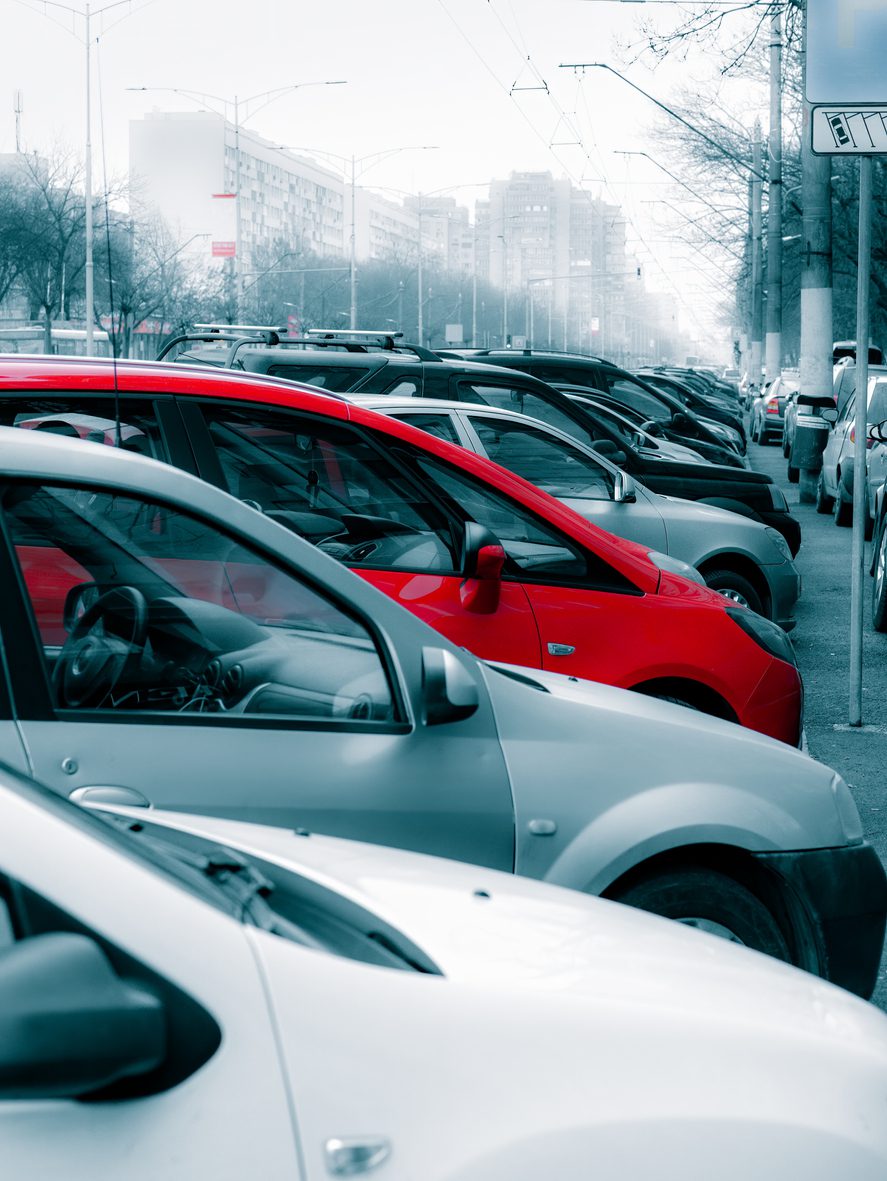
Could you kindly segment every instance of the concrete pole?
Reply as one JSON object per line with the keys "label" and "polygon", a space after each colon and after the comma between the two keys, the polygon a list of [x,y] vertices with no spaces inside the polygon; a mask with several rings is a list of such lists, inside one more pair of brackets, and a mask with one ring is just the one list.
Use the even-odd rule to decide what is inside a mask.
{"label": "concrete pole", "polygon": [[761,131],[760,122],[756,121],[754,130],[753,151],[752,206],[752,301],[750,382],[759,388],[762,382],[763,326],[762,224],[762,183],[760,179],[761,167]]}
{"label": "concrete pole", "polygon": [[778,9],[771,18],[770,63],[770,99],[768,217],[767,226],[766,377],[770,382],[780,375],[782,364],[782,211],[782,14]]}
{"label": "concrete pole", "polygon": [[422,233],[422,194],[418,193],[418,220],[417,257],[417,291],[418,303],[417,320],[418,338],[417,342],[421,347],[424,342],[424,302],[422,256],[423,252]]}
{"label": "concrete pole", "polygon": [[357,273],[356,250],[356,197],[355,193],[356,177],[356,166],[354,154],[351,156],[351,183],[350,206],[351,217],[350,238],[350,303],[349,326],[354,331],[357,327]]}

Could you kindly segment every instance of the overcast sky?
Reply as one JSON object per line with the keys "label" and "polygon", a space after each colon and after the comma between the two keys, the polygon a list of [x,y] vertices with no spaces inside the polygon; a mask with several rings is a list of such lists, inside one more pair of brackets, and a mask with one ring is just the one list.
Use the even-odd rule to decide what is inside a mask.
{"label": "overcast sky", "polygon": [[[93,155],[97,191],[102,186],[103,148],[109,174],[119,176],[128,170],[128,122],[152,110],[194,110],[199,104],[170,92],[132,93],[127,87],[178,88],[227,99],[240,96],[242,121],[264,137],[289,146],[324,148],[349,159],[407,145],[434,145],[436,150],[400,152],[364,170],[360,182],[382,189],[430,192],[445,189],[469,205],[488,180],[521,170],[544,170],[567,177],[626,208],[651,287],[669,289],[664,270],[682,290],[696,288],[699,276],[661,237],[664,211],[646,203],[654,198],[676,199],[668,179],[645,161],[615,155],[616,149],[657,151],[649,131],[659,117],[655,107],[606,71],[590,70],[580,79],[559,63],[608,61],[661,99],[705,76],[710,66],[702,55],[649,72],[643,64],[625,65],[625,46],[635,41],[641,15],[668,24],[680,14],[673,4],[626,4],[611,0],[392,0],[377,6],[362,0],[252,0],[249,4],[227,0],[126,0],[91,21],[99,45],[94,56]],[[14,90],[22,92],[21,139],[23,149],[48,154],[57,146],[82,154],[85,137],[85,78],[84,21],[39,0],[0,0],[6,17],[6,92],[0,92],[0,151],[15,151]],[[263,100],[243,101],[273,87],[344,79],[342,86],[302,86],[258,110]],[[84,0],[71,0],[70,7],[83,12]]]}

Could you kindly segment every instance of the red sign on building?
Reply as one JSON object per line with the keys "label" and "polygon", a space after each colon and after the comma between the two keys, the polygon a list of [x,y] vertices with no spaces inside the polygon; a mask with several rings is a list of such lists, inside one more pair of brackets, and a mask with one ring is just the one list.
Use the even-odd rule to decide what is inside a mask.
{"label": "red sign on building", "polygon": [[234,257],[236,252],[234,241],[213,241],[211,251],[213,257]]}

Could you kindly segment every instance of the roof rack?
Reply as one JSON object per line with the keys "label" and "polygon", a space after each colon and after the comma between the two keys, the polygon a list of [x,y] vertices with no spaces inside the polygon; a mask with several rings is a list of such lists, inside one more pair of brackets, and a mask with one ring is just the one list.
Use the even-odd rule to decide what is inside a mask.
{"label": "roof rack", "polygon": [[[155,360],[163,360],[177,345],[185,343],[217,343],[223,341],[230,344],[226,357],[225,367],[231,367],[234,357],[239,349],[248,345],[264,344],[270,346],[280,344],[280,332],[286,329],[259,327],[250,328],[242,326],[221,325],[195,325],[198,331],[181,333],[168,339],[161,348]],[[245,331],[251,335],[244,335]]]}
{"label": "roof rack", "polygon": [[421,346],[401,343],[399,339],[403,334],[399,332],[370,332],[366,331],[309,329],[304,337],[288,337],[284,327],[214,324],[197,324],[192,331],[184,332],[166,340],[155,359],[163,361],[179,344],[198,343],[216,344],[224,342],[229,344],[223,367],[233,368],[237,353],[245,347],[260,345],[285,348],[338,348],[348,352],[367,353],[374,350],[410,354],[423,361],[441,362],[437,354]]}

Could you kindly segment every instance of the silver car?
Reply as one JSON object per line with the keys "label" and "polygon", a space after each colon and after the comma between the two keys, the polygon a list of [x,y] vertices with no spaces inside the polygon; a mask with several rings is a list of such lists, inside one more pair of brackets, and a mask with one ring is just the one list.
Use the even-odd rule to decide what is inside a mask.
{"label": "silver car", "polygon": [[[824,452],[817,490],[816,507],[819,513],[833,513],[835,523],[840,526],[850,526],[853,518],[853,483],[854,477],[856,392],[846,398],[829,433]],[[874,458],[875,469],[867,480],[865,532],[870,537],[874,512],[874,493],[884,479],[883,446],[870,437],[867,440],[867,465]],[[867,394],[867,425],[871,427],[887,419],[887,377],[880,372],[869,378]]]}
{"label": "silver car", "polygon": [[760,444],[765,444],[771,441],[779,441],[783,439],[786,409],[792,397],[799,390],[799,374],[793,370],[783,372],[762,392],[755,397],[751,406],[750,428],[749,432],[752,440]]}
{"label": "silver car", "polygon": [[690,501],[658,495],[567,434],[527,416],[478,404],[422,399],[354,395],[351,401],[404,421],[491,459],[565,502],[570,508],[605,530],[674,557],[696,569],[709,587],[775,621],[788,631],[794,626],[794,609],[802,584],[785,539],[771,527],[728,511]]}
{"label": "silver car", "polygon": [[444,855],[608,897],[715,931],[870,995],[877,976],[887,912],[887,879],[875,851],[864,842],[859,815],[844,779],[787,745],[667,702],[557,674],[487,664],[473,657],[282,524],[184,472],[128,451],[33,431],[0,431],[0,759],[75,800],[207,813]]}

